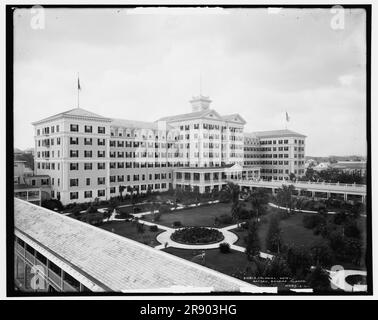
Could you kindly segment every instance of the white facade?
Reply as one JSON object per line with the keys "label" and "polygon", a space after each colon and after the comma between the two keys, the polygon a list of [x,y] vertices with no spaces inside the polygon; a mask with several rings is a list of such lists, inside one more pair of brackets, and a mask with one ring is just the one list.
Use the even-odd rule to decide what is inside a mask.
{"label": "white facade", "polygon": [[[190,100],[193,112],[164,118],[152,123],[146,122],[107,118],[79,108],[70,110],[33,123],[35,127],[35,170],[37,175],[48,175],[51,179],[52,197],[61,200],[63,204],[75,202],[88,202],[96,199],[103,200],[119,195],[121,185],[128,188],[130,192],[165,191],[174,186],[174,170],[185,168],[198,168],[201,174],[216,168],[221,169],[231,165],[247,165],[254,179],[260,176],[260,165],[245,163],[244,151],[245,147],[244,130],[245,120],[238,114],[222,116],[210,107],[211,100],[201,95]],[[258,140],[260,144],[265,140],[261,136]],[[293,166],[290,170],[297,170]],[[291,154],[290,159],[295,156]],[[201,192],[205,189],[201,187]]]}
{"label": "white facade", "polygon": [[265,180],[285,180],[289,179],[291,174],[293,174],[297,177],[305,175],[305,140],[306,136],[289,130],[276,130],[274,131],[268,131],[251,133],[245,134],[244,155],[244,165],[256,165],[261,166],[261,178]]}

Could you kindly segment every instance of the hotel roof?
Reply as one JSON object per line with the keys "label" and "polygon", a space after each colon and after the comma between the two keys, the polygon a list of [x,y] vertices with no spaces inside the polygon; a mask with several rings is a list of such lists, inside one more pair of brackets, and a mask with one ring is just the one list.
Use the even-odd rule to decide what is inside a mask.
{"label": "hotel roof", "polygon": [[33,125],[52,120],[58,119],[62,117],[79,118],[90,118],[94,120],[109,121],[111,121],[111,119],[102,116],[87,110],[80,108],[76,108],[63,112],[57,114],[43,119],[32,123]]}
{"label": "hotel roof", "polygon": [[[125,127],[133,129],[135,128],[138,129],[149,129],[154,130],[159,129],[159,127],[158,122],[153,122],[137,121],[133,120],[117,119],[112,119],[112,123],[111,124],[112,126]],[[171,126],[167,125],[167,129],[171,129]]]}
{"label": "hotel roof", "polygon": [[15,219],[15,232],[21,234],[25,242],[29,240],[63,260],[78,272],[94,279],[98,286],[119,292],[143,292],[156,291],[172,292],[179,287],[192,292],[199,292],[201,288],[212,288],[211,291],[226,292],[230,291],[261,292],[262,288],[257,287],[240,280],[145,245],[102,229],[18,199],[14,199]]}
{"label": "hotel roof", "polygon": [[165,117],[159,119],[159,121],[178,121],[182,120],[195,119],[203,117],[212,112],[219,116],[216,112],[217,111],[210,109],[206,109],[208,110],[203,110],[189,113],[181,114],[173,116],[169,116]]}
{"label": "hotel roof", "polygon": [[255,135],[259,138],[264,138],[283,137],[300,137],[305,138],[306,136],[302,134],[290,130],[284,129],[286,130],[281,130],[261,131],[253,132],[250,134]]}

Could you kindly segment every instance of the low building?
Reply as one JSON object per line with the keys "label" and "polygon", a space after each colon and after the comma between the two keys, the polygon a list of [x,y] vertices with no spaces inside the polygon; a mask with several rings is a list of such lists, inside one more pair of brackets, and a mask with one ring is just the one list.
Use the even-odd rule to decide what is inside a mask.
{"label": "low building", "polygon": [[[21,200],[15,198],[15,227],[14,231],[15,247],[15,281],[16,289],[21,291],[46,292],[118,292],[128,293],[145,292],[178,293],[182,292],[191,293],[208,292],[245,292],[262,293],[264,289],[192,262],[167,253],[118,235]],[[30,281],[38,270],[39,283]]]}
{"label": "low building", "polygon": [[362,175],[366,175],[366,168],[367,164],[366,161],[339,161],[336,163],[331,165],[331,168],[335,169],[340,170],[347,173],[358,173]]}

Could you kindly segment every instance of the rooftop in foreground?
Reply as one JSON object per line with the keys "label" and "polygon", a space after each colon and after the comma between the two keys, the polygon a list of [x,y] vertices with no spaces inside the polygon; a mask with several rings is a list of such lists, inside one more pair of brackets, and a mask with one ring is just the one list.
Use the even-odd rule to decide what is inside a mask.
{"label": "rooftop in foreground", "polygon": [[97,285],[108,290],[120,292],[173,292],[179,288],[187,288],[189,292],[199,292],[206,288],[210,291],[225,292],[261,292],[261,288],[252,285],[237,279],[142,244],[90,225],[18,199],[15,199],[15,232],[21,233],[26,241],[30,241],[44,248],[57,257],[73,267],[80,273],[96,280]]}

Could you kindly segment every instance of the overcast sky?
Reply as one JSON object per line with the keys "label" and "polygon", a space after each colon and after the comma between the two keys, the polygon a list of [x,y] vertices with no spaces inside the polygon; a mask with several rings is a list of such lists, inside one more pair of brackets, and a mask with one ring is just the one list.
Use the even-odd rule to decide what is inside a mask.
{"label": "overcast sky", "polygon": [[266,9],[227,10],[224,14],[134,14],[128,10],[80,9],[46,9],[45,14],[45,29],[32,29],[31,24],[33,14],[28,10],[16,10],[15,15],[15,49],[14,59],[15,103],[14,108],[15,130],[15,147],[23,149],[34,146],[32,122],[77,107],[77,75],[79,71],[81,87],[80,102],[81,107],[104,116],[135,120],[154,121],[163,116],[191,112],[189,100],[199,93],[200,74],[202,74],[202,93],[212,99],[211,107],[221,114],[238,113],[248,121],[244,131],[284,129],[286,110],[291,118],[287,128],[307,135],[306,155],[321,156],[333,155],[366,154],[366,120],[365,77],[366,58],[365,29],[365,12],[358,10],[345,10],[345,29],[333,30],[330,23],[334,15],[328,10],[306,10],[284,9],[276,14],[269,14]]}

